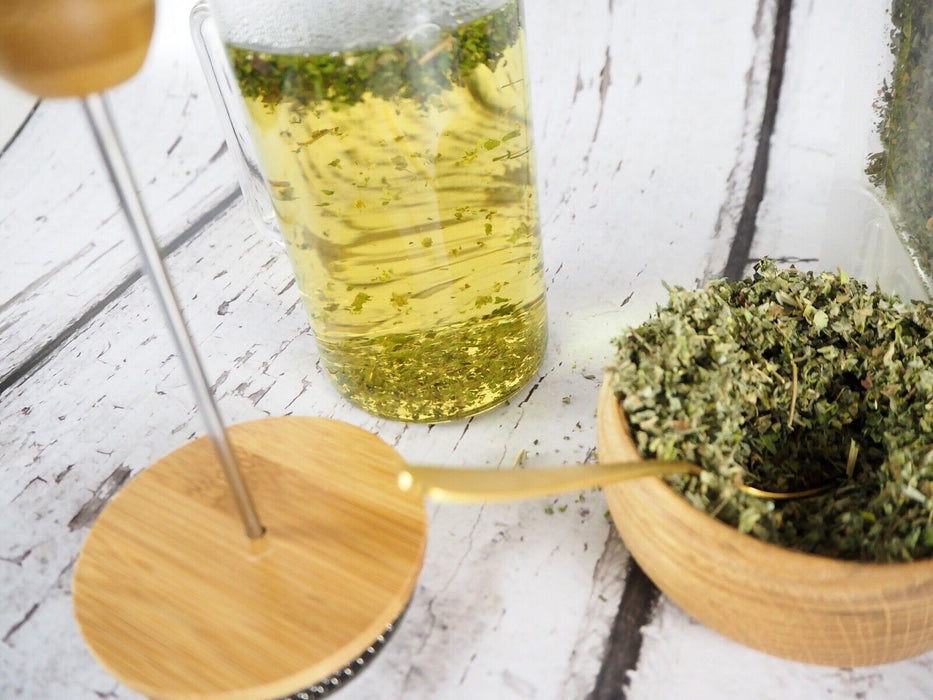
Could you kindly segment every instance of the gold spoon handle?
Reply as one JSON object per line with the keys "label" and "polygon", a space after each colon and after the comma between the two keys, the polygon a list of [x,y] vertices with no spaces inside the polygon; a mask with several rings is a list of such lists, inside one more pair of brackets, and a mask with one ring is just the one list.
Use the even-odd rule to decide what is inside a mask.
{"label": "gold spoon handle", "polygon": [[698,474],[701,470],[697,465],[682,461],[645,461],[586,464],[549,468],[512,469],[438,467],[425,465],[403,467],[398,476],[399,488],[437,501],[460,502],[503,501],[540,497],[578,490],[585,490],[626,479],[682,473]]}

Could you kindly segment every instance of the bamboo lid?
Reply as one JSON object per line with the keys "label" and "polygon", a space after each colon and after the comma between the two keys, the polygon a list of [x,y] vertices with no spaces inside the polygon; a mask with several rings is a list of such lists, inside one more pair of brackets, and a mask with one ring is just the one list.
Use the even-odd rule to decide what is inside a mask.
{"label": "bamboo lid", "polygon": [[404,463],[400,455],[374,435],[356,427],[326,419],[286,417],[261,420],[232,427],[228,432],[267,532],[261,539],[247,539],[207,437],[201,438],[168,455],[134,478],[103,511],[88,537],[76,567],[73,585],[75,613],[83,635],[99,662],[127,686],[154,698],[259,698],[284,696],[315,684],[354,662],[401,613],[412,594],[427,542],[424,502],[398,490],[395,476]]}

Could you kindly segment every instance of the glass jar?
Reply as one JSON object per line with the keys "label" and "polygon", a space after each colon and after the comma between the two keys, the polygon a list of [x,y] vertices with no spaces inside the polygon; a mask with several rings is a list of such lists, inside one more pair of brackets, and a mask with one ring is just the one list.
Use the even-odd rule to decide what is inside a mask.
{"label": "glass jar", "polygon": [[[435,422],[465,417],[498,404],[526,383],[537,371],[546,343],[546,315],[521,0],[439,2],[287,0],[261,3],[217,0],[211,3],[222,47],[207,36],[210,13],[202,3],[192,14],[194,38],[225,113],[231,116],[227,140],[244,157],[243,188],[255,202],[261,225],[275,225],[284,241],[324,364],[335,385],[346,397],[372,413],[408,421]],[[248,138],[236,121],[244,114]],[[225,88],[229,75],[237,90]],[[274,217],[263,214],[270,202]]]}
{"label": "glass jar", "polygon": [[860,0],[844,10],[832,2],[805,5],[777,2],[767,81],[759,73],[750,94],[761,95],[765,103],[755,159],[743,211],[754,211],[745,232],[739,219],[736,243],[748,234],[749,246],[733,245],[729,272],[734,278],[750,271],[752,262],[764,256],[803,268],[832,271],[838,269],[908,299],[930,299],[933,263],[933,171],[927,163],[933,155],[933,119],[926,115],[933,112],[933,49],[930,38],[933,12],[927,4],[906,0]]}

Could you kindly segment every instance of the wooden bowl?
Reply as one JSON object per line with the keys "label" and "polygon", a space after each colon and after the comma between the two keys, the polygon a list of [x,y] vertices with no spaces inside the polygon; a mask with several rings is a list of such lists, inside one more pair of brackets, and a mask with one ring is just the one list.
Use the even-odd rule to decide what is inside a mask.
{"label": "wooden bowl", "polygon": [[[885,564],[850,562],[799,552],[763,542],[744,534],[697,509],[657,477],[647,477],[604,487],[612,517],[629,551],[648,576],[674,602],[699,621],[741,643],[774,656],[821,665],[849,667],[887,663],[911,657],[933,649],[933,560]],[[597,426],[600,461],[640,459],[621,408],[607,378],[600,393]]]}

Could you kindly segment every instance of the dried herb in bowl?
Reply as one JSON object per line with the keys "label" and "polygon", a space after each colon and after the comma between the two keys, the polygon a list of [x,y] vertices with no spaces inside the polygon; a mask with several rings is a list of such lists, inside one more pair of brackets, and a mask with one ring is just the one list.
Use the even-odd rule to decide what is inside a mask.
{"label": "dried herb in bowl", "polygon": [[[933,555],[933,307],[923,302],[908,303],[840,273],[816,274],[777,268],[772,261],[761,260],[752,277],[739,282],[717,281],[700,290],[669,288],[670,300],[650,320],[616,338],[617,355],[610,373],[642,456],[690,460],[705,468],[701,476],[675,476],[667,480],[695,506],[763,540],[812,553],[864,561],[908,561]],[[750,496],[735,488],[740,483],[777,491],[789,491],[824,483],[831,479],[840,485],[824,496],[780,502]]]}

